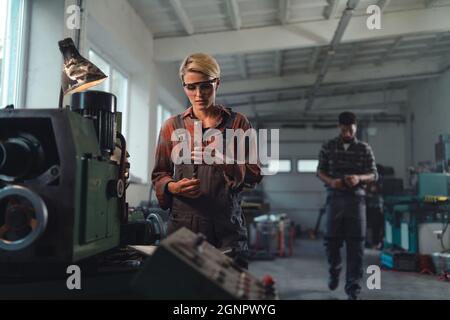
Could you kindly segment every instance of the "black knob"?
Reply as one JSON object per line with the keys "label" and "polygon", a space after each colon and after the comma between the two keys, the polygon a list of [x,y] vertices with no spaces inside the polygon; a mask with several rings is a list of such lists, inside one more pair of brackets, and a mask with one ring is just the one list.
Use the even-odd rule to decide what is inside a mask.
{"label": "black knob", "polygon": [[32,151],[29,145],[24,141],[20,139],[10,139],[0,144],[0,174],[12,177],[20,177],[26,175],[32,168],[33,164]]}
{"label": "black knob", "polygon": [[196,248],[202,245],[203,243],[206,239],[206,238],[203,234],[199,233],[196,238],[194,244],[194,245]]}
{"label": "black knob", "polygon": [[120,180],[112,180],[108,181],[107,186],[107,191],[108,197],[113,198],[122,198],[124,194],[125,189],[125,185],[123,181],[124,180],[118,179]]}

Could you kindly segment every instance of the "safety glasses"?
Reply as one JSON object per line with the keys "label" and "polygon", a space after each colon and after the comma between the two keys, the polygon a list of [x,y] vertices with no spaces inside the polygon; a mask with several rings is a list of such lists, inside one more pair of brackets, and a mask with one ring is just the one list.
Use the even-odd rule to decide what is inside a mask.
{"label": "safety glasses", "polygon": [[189,92],[196,92],[198,87],[201,92],[208,92],[212,90],[214,86],[214,83],[216,83],[218,79],[219,78],[216,78],[211,80],[200,82],[194,83],[190,83],[188,84],[183,82],[183,87]]}

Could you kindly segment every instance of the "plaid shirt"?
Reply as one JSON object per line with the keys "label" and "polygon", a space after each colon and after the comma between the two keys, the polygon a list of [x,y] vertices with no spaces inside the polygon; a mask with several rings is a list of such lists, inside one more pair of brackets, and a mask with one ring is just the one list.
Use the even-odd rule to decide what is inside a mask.
{"label": "plaid shirt", "polygon": [[[176,116],[171,116],[163,125],[160,132],[156,151],[155,164],[152,174],[152,180],[160,206],[164,209],[170,208],[171,204],[171,195],[166,192],[166,186],[170,181],[175,181],[173,177],[174,171],[174,165],[171,159],[172,149],[176,143],[171,141],[172,132],[176,129]],[[233,192],[240,192],[245,187],[253,187],[262,180],[261,171],[259,164],[231,164],[232,168],[223,173],[228,186]],[[193,112],[193,108],[191,107],[181,114],[186,129],[193,138],[194,135],[194,121],[196,118]],[[252,127],[246,116],[237,112],[231,128],[232,130],[242,129],[245,131]],[[220,106],[223,121],[215,128],[219,130],[223,133],[226,129],[226,121],[231,115],[230,109]],[[193,151],[194,139],[191,139],[191,147]]]}
{"label": "plaid shirt", "polygon": [[342,178],[346,175],[375,174],[375,180],[379,179],[373,152],[370,146],[366,143],[354,138],[354,142],[351,142],[347,150],[345,150],[343,141],[339,136],[323,144],[319,154],[319,159],[318,170],[335,179]]}

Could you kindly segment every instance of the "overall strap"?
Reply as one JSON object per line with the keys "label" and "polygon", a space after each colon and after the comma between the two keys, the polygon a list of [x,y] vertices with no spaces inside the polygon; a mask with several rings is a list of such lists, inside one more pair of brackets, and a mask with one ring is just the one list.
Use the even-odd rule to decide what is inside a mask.
{"label": "overall strap", "polygon": [[232,129],[233,125],[235,119],[237,114],[229,108],[227,109],[230,111],[230,115],[227,120],[226,125],[226,129]]}
{"label": "overall strap", "polygon": [[186,129],[185,126],[182,114],[180,114],[176,116],[174,120],[175,125],[175,129]]}

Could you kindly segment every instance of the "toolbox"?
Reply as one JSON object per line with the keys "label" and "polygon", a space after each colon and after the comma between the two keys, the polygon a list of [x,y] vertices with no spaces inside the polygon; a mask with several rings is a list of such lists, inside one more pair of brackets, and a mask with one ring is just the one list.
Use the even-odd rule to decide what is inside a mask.
{"label": "toolbox", "polygon": [[393,248],[401,246],[401,220],[400,222],[401,217],[398,213],[398,210],[395,210],[393,206],[388,207],[390,208],[385,208],[384,216],[385,218],[385,229],[384,248]]}
{"label": "toolbox", "polygon": [[413,272],[418,271],[418,258],[416,254],[388,249],[381,252],[380,256],[381,264],[384,268],[400,271],[406,271]]}

